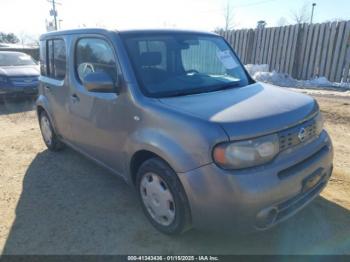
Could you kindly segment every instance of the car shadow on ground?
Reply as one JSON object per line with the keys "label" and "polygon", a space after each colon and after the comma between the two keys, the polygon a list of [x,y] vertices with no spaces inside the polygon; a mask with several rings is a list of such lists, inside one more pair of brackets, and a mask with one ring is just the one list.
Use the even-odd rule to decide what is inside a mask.
{"label": "car shadow on ground", "polygon": [[28,168],[24,177],[22,193],[18,202],[16,210],[16,216],[2,254],[166,254],[319,254],[350,253],[350,211],[321,197],[317,198],[313,203],[289,220],[269,231],[245,236],[233,234],[199,232],[193,230],[177,237],[171,237],[163,235],[155,230],[146,219],[143,214],[135,193],[122,179],[116,177],[70,149],[66,149],[57,153],[53,153],[46,150],[36,155]]}
{"label": "car shadow on ground", "polygon": [[15,99],[17,100],[12,100],[0,101],[0,115],[8,115],[18,113],[27,112],[35,109],[35,99]]}

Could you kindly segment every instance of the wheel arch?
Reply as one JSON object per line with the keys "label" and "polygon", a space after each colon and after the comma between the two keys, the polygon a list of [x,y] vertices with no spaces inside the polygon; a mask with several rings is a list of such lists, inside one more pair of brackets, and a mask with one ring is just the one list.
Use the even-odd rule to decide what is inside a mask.
{"label": "wheel arch", "polygon": [[161,159],[171,167],[175,173],[183,173],[196,168],[201,164],[198,160],[196,154],[191,154],[192,151],[182,144],[177,142],[175,138],[170,137],[169,135],[154,128],[146,128],[141,130],[140,130],[129,136],[125,144],[124,151],[126,154],[126,166],[125,166],[128,176],[125,178],[130,182],[134,181],[135,172],[137,172],[137,168],[146,160],[153,157],[157,157]]}
{"label": "wheel arch", "polygon": [[38,121],[40,121],[40,114],[43,112],[45,112],[48,116],[53,128],[55,132],[57,132],[54,119],[53,119],[50,108],[47,98],[40,94],[36,102],[36,110]]}
{"label": "wheel arch", "polygon": [[[184,232],[188,230],[192,227],[192,213],[188,197],[181,180],[178,175],[169,163],[169,162],[157,154],[153,152],[146,150],[140,150],[135,153],[131,159],[130,166],[130,171],[132,180],[132,184],[134,185],[136,190],[140,192],[137,186],[137,181],[140,181],[137,175],[139,169],[145,161],[151,159],[156,158],[164,164],[160,166],[166,165],[172,170],[174,174],[169,177],[171,180],[164,182],[168,183],[168,187],[176,185],[173,192],[177,192],[179,201],[185,205],[183,205],[184,215],[183,226],[180,231],[174,233],[176,234]],[[178,181],[174,183],[174,181]],[[165,231],[160,230],[163,232]],[[165,232],[168,233],[170,232]]]}
{"label": "wheel arch", "polygon": [[167,163],[168,162],[155,153],[151,151],[142,149],[134,153],[134,154],[131,158],[129,166],[129,170],[131,178],[131,181],[133,185],[136,185],[136,176],[139,169],[142,164],[146,161],[152,158],[156,158],[156,157],[161,159]]}

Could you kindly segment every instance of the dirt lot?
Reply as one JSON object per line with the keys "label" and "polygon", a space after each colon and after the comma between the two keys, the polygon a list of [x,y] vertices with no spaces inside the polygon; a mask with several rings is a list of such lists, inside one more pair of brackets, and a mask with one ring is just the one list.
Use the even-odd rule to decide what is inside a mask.
{"label": "dirt lot", "polygon": [[159,253],[168,254],[188,253],[193,254],[320,254],[350,254],[350,97],[338,97],[316,96],[326,119],[326,126],[333,139],[335,150],[335,167],[334,174],[326,190],[309,206],[291,219],[267,232],[245,236],[214,234],[192,231],[184,235],[174,238],[163,235],[154,230],[142,213],[140,206],[134,194],[121,179],[117,178],[70,149],[57,153],[47,151],[42,141],[34,112],[30,103],[1,105],[0,112],[0,252],[6,254],[151,254]]}

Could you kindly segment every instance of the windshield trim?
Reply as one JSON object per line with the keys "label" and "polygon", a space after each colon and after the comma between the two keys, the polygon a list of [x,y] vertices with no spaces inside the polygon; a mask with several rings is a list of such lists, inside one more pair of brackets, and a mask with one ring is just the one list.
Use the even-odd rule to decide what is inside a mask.
{"label": "windshield trim", "polygon": [[160,98],[173,97],[191,95],[205,93],[215,92],[233,88],[242,87],[237,85],[242,81],[233,81],[231,82],[230,82],[218,85],[214,85],[206,86],[205,88],[201,89],[195,88],[193,89],[179,90],[167,92],[158,93],[157,96],[160,95],[162,96],[156,98]]}
{"label": "windshield trim", "polygon": [[[120,34],[128,59],[131,64],[133,71],[135,77],[140,90],[144,96],[152,98],[159,98],[174,97],[176,93],[180,93],[186,90],[178,90],[171,92],[166,92],[152,93],[148,91],[146,87],[145,87],[141,78],[137,72],[137,67],[134,62],[131,55],[127,45],[127,40],[131,38],[135,38],[149,36],[149,37],[160,36],[169,36],[179,34],[187,34],[195,36],[204,36],[208,37],[219,38],[223,40],[226,44],[228,48],[233,54],[237,60],[238,64],[240,65],[243,70],[248,82],[247,85],[250,85],[256,82],[251,78],[251,77],[244,66],[234,50],[231,45],[227,42],[225,38],[219,35],[211,34],[197,33],[169,32],[171,33],[163,32],[159,33],[139,32],[141,33],[124,34]],[[197,89],[188,89],[189,92],[184,92],[183,96],[188,95],[206,93],[219,91],[230,88],[222,88],[215,86],[218,88],[213,88],[213,86],[207,86],[201,90]],[[238,88],[233,81],[224,85],[231,85],[236,88]],[[197,90],[201,92],[190,92],[190,91]]]}

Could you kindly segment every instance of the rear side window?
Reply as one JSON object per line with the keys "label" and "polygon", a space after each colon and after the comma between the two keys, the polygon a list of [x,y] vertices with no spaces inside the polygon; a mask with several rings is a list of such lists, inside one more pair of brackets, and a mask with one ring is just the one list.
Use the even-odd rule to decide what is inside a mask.
{"label": "rear side window", "polygon": [[44,67],[42,69],[46,75],[50,77],[58,80],[62,80],[65,78],[66,72],[66,59],[67,61],[66,52],[66,46],[64,40],[60,39],[55,39],[51,40],[48,40],[47,43],[46,48],[47,48],[46,52],[47,56],[46,63],[47,64],[46,73]]}
{"label": "rear side window", "polygon": [[105,40],[98,38],[83,38],[78,41],[76,46],[75,55],[75,68],[78,78],[82,83],[84,78],[87,74],[94,72],[104,72],[108,74],[113,80],[115,83],[117,80],[118,72],[116,64],[116,61],[112,47]]}
{"label": "rear side window", "polygon": [[40,41],[40,71],[41,75],[46,76],[47,74],[47,62],[46,45],[46,41]]}

